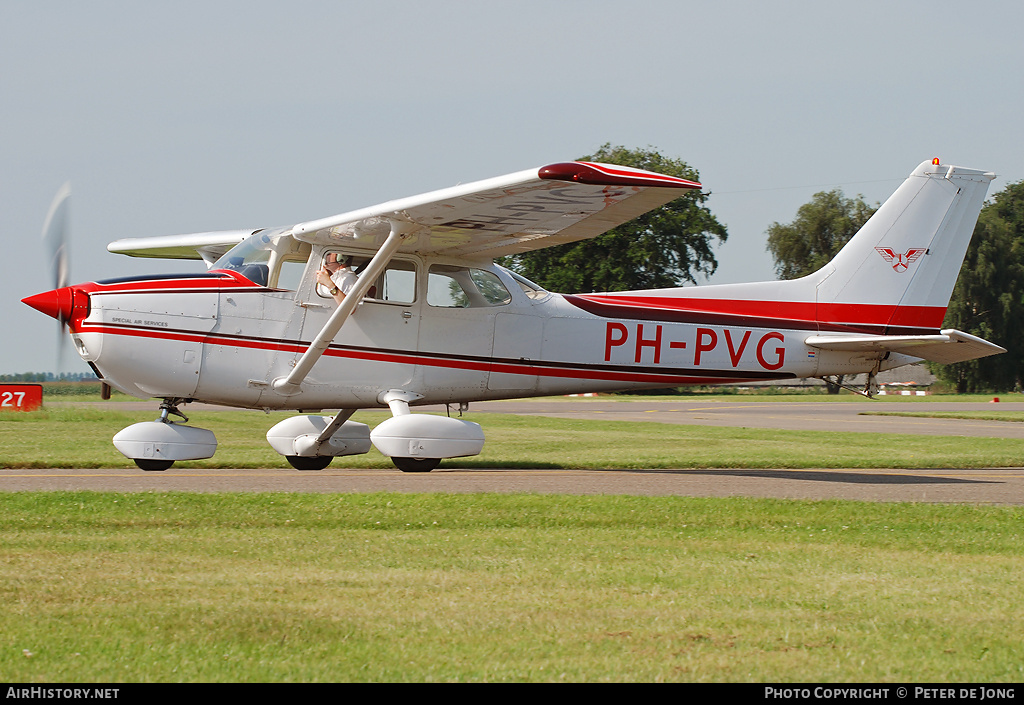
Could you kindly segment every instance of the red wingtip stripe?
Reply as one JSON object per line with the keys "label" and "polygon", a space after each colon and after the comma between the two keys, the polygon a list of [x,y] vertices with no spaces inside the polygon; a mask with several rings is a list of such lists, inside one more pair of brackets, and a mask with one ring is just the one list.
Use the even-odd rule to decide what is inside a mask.
{"label": "red wingtip stripe", "polygon": [[697,189],[702,187],[701,183],[658,173],[604,164],[584,162],[564,162],[545,166],[539,169],[539,178],[549,180],[558,180],[602,186],[628,186]]}

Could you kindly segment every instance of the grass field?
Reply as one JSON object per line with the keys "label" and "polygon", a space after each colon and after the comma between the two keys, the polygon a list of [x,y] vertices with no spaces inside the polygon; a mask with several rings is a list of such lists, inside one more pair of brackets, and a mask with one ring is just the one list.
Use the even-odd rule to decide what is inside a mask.
{"label": "grass field", "polygon": [[[1020,682],[1024,677],[1024,611],[1020,576],[1024,573],[1024,507],[614,496],[386,494],[222,494],[49,492],[0,494],[0,672],[8,682],[310,682],[405,681]],[[488,441],[482,456],[447,463],[490,467],[906,467],[1020,466],[1019,440],[772,431],[605,421],[581,421],[478,414],[467,416],[487,424]],[[54,406],[41,412],[0,415],[0,467],[133,467],[109,443],[115,431],[155,413]],[[215,431],[222,446],[213,460],[179,464],[185,467],[287,467],[263,436],[284,415],[226,411],[190,414],[192,422]],[[375,452],[335,462],[341,466],[390,467],[389,461]],[[361,413],[355,419],[373,425],[389,415]]]}
{"label": "grass field", "polygon": [[1023,511],[1016,508],[716,499],[503,495],[136,494],[60,492],[0,495],[3,553],[0,562],[0,671],[8,682],[618,681],[860,682],[1020,682],[1024,676],[1024,609],[1021,598]]}
{"label": "grass field", "polygon": [[[1015,439],[886,435],[845,432],[816,432],[672,425],[650,422],[597,421],[470,413],[463,418],[484,424],[488,438],[481,456],[444,461],[446,467],[625,468],[787,468],[1016,467],[1021,464],[1022,442]],[[0,414],[0,468],[61,468],[136,467],[113,448],[111,439],[116,432],[132,423],[154,419],[154,411],[123,412],[112,407],[55,406],[40,412],[12,412]],[[178,468],[288,467],[287,462],[267,445],[265,432],[289,414],[246,411],[188,412],[192,424],[213,430],[220,446],[212,459],[177,463]],[[390,460],[373,449],[369,454],[335,459],[333,467],[392,467]],[[390,416],[387,412],[358,412],[352,419],[374,426]]]}
{"label": "grass field", "polygon": [[904,411],[896,412],[871,412],[865,415],[926,417],[937,418],[950,418],[976,420],[984,420],[1014,422],[1024,422],[1024,413],[1012,411],[952,411],[930,412],[925,409],[919,409],[911,412]]}

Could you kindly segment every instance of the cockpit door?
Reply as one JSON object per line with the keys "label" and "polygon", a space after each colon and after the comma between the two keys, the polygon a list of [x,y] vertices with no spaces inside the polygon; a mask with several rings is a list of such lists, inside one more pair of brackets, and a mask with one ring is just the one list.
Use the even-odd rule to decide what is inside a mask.
{"label": "cockpit door", "polygon": [[[374,403],[381,392],[390,389],[412,389],[416,371],[416,344],[420,322],[417,292],[418,261],[402,256],[392,260],[342,327],[331,345],[306,378],[303,387],[313,393],[355,395],[362,403]],[[337,305],[328,292],[320,291],[307,270],[307,279],[311,285],[303,303],[306,311],[301,336],[304,346],[293,357],[295,362],[321,330]],[[352,267],[358,272],[369,256],[355,254]],[[313,256],[321,259],[332,250],[328,249]],[[313,277],[320,263],[314,262]]]}

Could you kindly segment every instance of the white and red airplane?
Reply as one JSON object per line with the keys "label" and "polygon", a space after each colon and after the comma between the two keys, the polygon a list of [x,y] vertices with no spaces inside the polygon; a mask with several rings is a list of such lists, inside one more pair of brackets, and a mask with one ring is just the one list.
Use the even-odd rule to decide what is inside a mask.
{"label": "white and red airplane", "polygon": [[[444,458],[477,455],[485,443],[480,425],[454,417],[409,413],[415,405],[687,385],[702,385],[868,373],[868,395],[878,372],[924,359],[947,363],[1005,352],[1001,347],[956,330],[939,330],[992,174],[935,161],[922,163],[827,266],[799,280],[574,295],[553,294],[492,262],[496,257],[590,238],[702,186],[696,182],[618,166],[581,162],[559,163],[282,228],[120,240],[107,246],[110,252],[142,257],[204,259],[206,273],[117,279],[67,286],[24,299],[25,303],[67,324],[79,354],[105,383],[136,397],[162,399],[160,420],[132,425],[114,436],[115,447],[145,470],[163,470],[176,461],[212,457],[217,445],[212,432],[173,421],[183,403],[198,401],[241,408],[300,411],[267,432],[268,442],[297,469],[322,469],[336,456],[367,453],[372,444],[404,471],[430,471]],[[359,280],[340,304],[315,279],[330,253],[352,256]],[[349,419],[357,409],[390,407],[393,416],[373,429]]]}

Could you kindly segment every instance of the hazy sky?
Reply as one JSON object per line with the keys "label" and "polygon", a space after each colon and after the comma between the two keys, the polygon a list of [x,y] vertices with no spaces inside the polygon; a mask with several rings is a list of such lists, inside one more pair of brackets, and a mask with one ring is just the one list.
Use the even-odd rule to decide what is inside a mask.
{"label": "hazy sky", "polygon": [[[585,155],[604,143],[655,148],[696,167],[712,196],[707,204],[729,231],[712,283],[775,278],[764,234],[771,222],[789,222],[815,192],[837,187],[873,202],[884,200],[916,165],[929,158],[997,172],[990,194],[1024,177],[1021,138],[1024,4],[1017,2],[731,2],[562,0],[490,2],[292,0],[288,2],[65,2],[0,0],[0,241],[8,249],[0,259],[0,373],[56,369],[56,323],[19,302],[21,298],[52,288],[39,235],[50,202],[63,181],[73,184],[71,282],[156,272],[202,270],[202,263],[139,260],[106,253],[105,244],[119,238],[292,224],[426,191]],[[68,348],[65,358],[69,370],[88,370]]]}

